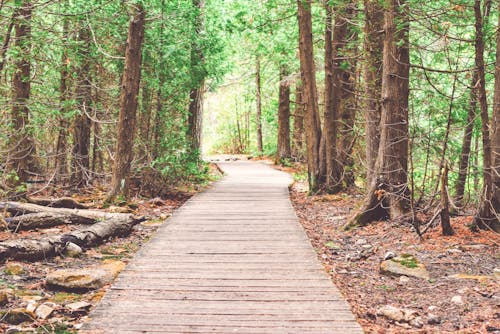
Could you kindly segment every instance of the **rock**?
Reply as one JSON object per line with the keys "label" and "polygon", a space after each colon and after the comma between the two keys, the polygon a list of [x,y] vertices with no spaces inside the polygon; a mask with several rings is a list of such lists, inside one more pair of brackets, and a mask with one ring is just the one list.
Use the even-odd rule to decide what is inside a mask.
{"label": "rock", "polygon": [[364,239],[358,239],[355,243],[355,245],[359,245],[358,246],[366,244],[368,242]]}
{"label": "rock", "polygon": [[451,298],[451,302],[458,305],[462,305],[464,304],[464,300],[462,296],[458,295],[456,295]]}
{"label": "rock", "polygon": [[365,244],[361,246],[363,247],[361,248],[366,249],[370,249],[374,247],[370,244]]}
{"label": "rock", "polygon": [[413,327],[418,328],[422,328],[424,325],[423,319],[419,316],[418,316],[413,319],[409,321],[409,324]]}
{"label": "rock", "polygon": [[434,305],[432,305],[428,307],[428,309],[430,312],[434,311],[438,309],[438,307]]}
{"label": "rock", "polygon": [[37,306],[36,302],[32,301],[28,302],[28,303],[26,307],[27,310],[31,312],[35,312],[35,311],[37,307]]}
{"label": "rock", "polygon": [[38,318],[44,320],[48,318],[54,311],[55,310],[51,307],[45,304],[41,304],[36,310],[35,313],[37,317]]}
{"label": "rock", "polygon": [[0,290],[0,306],[2,306],[8,304],[10,300],[8,292],[5,290]]}
{"label": "rock", "polygon": [[393,252],[390,251],[386,252],[384,256],[384,260],[389,260],[395,257],[397,255]]}
{"label": "rock", "polygon": [[109,284],[115,279],[118,274],[126,265],[120,261],[105,261],[105,264],[84,269],[64,269],[55,271],[47,275],[46,281],[48,285],[70,290],[91,290],[100,288],[107,284]]}
{"label": "rock", "polygon": [[409,282],[410,281],[409,277],[402,275],[404,276],[400,276],[399,281],[399,283],[404,284]]}
{"label": "rock", "polygon": [[429,312],[428,316],[427,323],[431,325],[435,325],[440,324],[442,320],[441,319],[440,317],[434,314],[430,313]]}
{"label": "rock", "polygon": [[380,265],[380,273],[388,275],[394,275],[398,276],[402,275],[420,278],[428,280],[430,277],[429,273],[424,265],[421,263],[414,257],[410,255],[404,255],[396,257],[389,260],[382,261]]}
{"label": "rock", "polygon": [[18,276],[21,275],[25,273],[25,270],[22,264],[17,262],[10,262],[5,265],[4,272],[7,275],[14,275]]}
{"label": "rock", "polygon": [[389,305],[385,305],[377,310],[377,314],[380,315],[384,316],[392,320],[400,322],[409,322],[415,319],[416,317],[416,312],[412,310],[399,308]]}
{"label": "rock", "polygon": [[70,309],[72,312],[85,311],[92,306],[91,305],[91,304],[87,302],[83,301],[79,301],[81,302],[77,302],[69,304],[66,305],[66,308]]}
{"label": "rock", "polygon": [[464,288],[459,289],[456,291],[460,294],[466,294],[469,290],[469,288],[468,287],[464,287]]}
{"label": "rock", "polygon": [[17,325],[21,323],[35,319],[35,314],[32,312],[30,312],[24,308],[16,308],[14,309],[10,309],[4,312],[0,312],[0,318],[7,323]]}
{"label": "rock", "polygon": [[64,254],[69,257],[73,257],[75,258],[80,256],[83,252],[82,248],[79,246],[71,242],[67,242],[65,247]]}
{"label": "rock", "polygon": [[493,274],[496,278],[500,278],[500,268],[494,268],[493,270]]}

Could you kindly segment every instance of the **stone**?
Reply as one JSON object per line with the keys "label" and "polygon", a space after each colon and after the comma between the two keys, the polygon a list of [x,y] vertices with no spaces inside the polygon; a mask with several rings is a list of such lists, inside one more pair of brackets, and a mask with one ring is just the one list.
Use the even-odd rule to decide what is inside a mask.
{"label": "stone", "polygon": [[478,275],[473,275],[469,274],[459,273],[460,274],[456,274],[449,276],[450,278],[468,280],[476,280],[480,282],[486,281],[493,278],[492,276]]}
{"label": "stone", "polygon": [[382,261],[380,265],[380,273],[388,275],[392,275],[401,276],[401,275],[420,278],[428,280],[430,279],[430,275],[425,266],[421,263],[414,257],[410,255],[402,255],[391,259]]}
{"label": "stone", "polygon": [[67,242],[65,247],[64,254],[69,257],[73,257],[75,258],[80,256],[83,252],[82,248],[79,246],[71,242]]}
{"label": "stone", "polygon": [[363,247],[361,248],[366,249],[370,249],[374,247],[370,244],[365,244],[361,246]]}
{"label": "stone", "polygon": [[434,305],[432,305],[428,307],[428,309],[430,312],[435,311],[439,308],[438,307]]}
{"label": "stone", "polygon": [[37,307],[37,306],[36,302],[32,301],[28,302],[28,303],[26,307],[27,310],[31,312],[35,312],[35,311]]}
{"label": "stone", "polygon": [[384,316],[392,320],[400,322],[409,322],[415,319],[416,317],[416,312],[412,310],[399,308],[390,305],[386,305],[384,306],[383,306],[377,310],[377,314],[380,315]]}
{"label": "stone", "polygon": [[14,275],[18,276],[23,274],[25,273],[25,269],[23,265],[21,263],[15,262],[10,262],[5,265],[4,272],[7,275]]}
{"label": "stone", "polygon": [[493,274],[496,278],[500,278],[500,268],[494,268],[493,270]]}
{"label": "stone", "polygon": [[10,300],[8,292],[5,290],[0,290],[0,306],[2,306],[8,304]]}
{"label": "stone", "polygon": [[45,304],[41,304],[36,310],[35,313],[37,317],[38,318],[44,320],[48,318],[54,311],[55,310],[51,307]]}
{"label": "stone", "polygon": [[73,312],[84,311],[88,310],[91,306],[91,304],[87,302],[83,301],[79,301],[81,302],[77,302],[65,305],[67,306],[65,307],[69,309]]}
{"label": "stone", "polygon": [[386,252],[384,256],[384,260],[389,260],[397,256],[396,255],[394,252],[389,251],[387,252]]}
{"label": "stone", "polygon": [[462,305],[464,304],[464,300],[462,296],[458,295],[456,295],[451,298],[451,302],[458,305]]}
{"label": "stone", "polygon": [[460,294],[467,294],[465,293],[469,292],[469,288],[468,287],[464,287],[464,288],[459,289],[456,291]]}
{"label": "stone", "polygon": [[399,282],[399,283],[404,284],[409,282],[410,281],[409,277],[402,275],[401,277],[400,275]]}
{"label": "stone", "polygon": [[409,321],[409,324],[413,327],[417,328],[421,328],[425,325],[424,324],[422,317],[418,316],[413,319]]}
{"label": "stone", "polygon": [[17,325],[21,323],[35,319],[35,314],[32,312],[30,312],[24,308],[13,308],[15,309],[10,309],[4,312],[0,312],[0,318],[5,322],[10,324]]}
{"label": "stone", "polygon": [[427,323],[431,325],[436,325],[441,323],[442,321],[440,317],[434,314],[430,313],[427,316]]}
{"label": "stone", "polygon": [[112,282],[121,270],[125,267],[125,263],[118,261],[113,261],[106,261],[101,265],[83,269],[66,269],[58,270],[48,274],[46,279],[47,285],[69,290],[91,290],[98,289]]}

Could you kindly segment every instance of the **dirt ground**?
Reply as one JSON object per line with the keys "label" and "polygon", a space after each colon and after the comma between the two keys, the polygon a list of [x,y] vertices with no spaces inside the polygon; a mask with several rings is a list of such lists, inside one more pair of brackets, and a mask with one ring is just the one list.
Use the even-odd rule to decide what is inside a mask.
{"label": "dirt ground", "polygon": [[[500,268],[499,235],[492,232],[473,233],[466,227],[473,217],[458,217],[451,220],[456,234],[450,237],[441,236],[439,227],[430,229],[421,240],[410,226],[399,223],[380,222],[349,232],[340,231],[351,211],[359,205],[363,196],[346,194],[315,196],[307,197],[304,182],[296,182],[291,188],[291,198],[302,225],[325,268],[350,304],[366,333],[500,333],[500,277],[494,275],[494,270]],[[379,266],[388,251],[396,255],[411,254],[427,267],[430,274],[430,280],[409,277],[387,276],[379,272]],[[420,320],[412,324],[394,321],[378,314],[378,310],[385,305],[415,311]],[[460,278],[451,277],[461,273]]]}

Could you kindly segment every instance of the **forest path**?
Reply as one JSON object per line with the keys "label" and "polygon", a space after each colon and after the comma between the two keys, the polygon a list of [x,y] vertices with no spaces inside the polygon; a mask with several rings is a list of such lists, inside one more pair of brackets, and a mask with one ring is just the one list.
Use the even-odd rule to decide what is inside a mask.
{"label": "forest path", "polygon": [[289,175],[257,162],[238,161],[218,163],[226,175],[210,189],[195,196],[176,212],[148,243],[144,246],[121,274],[98,306],[90,315],[91,320],[84,325],[81,333],[265,333],[271,334],[292,333],[339,333],[346,334],[362,332],[349,307],[322,267],[299,222],[289,199],[288,186],[292,180]]}

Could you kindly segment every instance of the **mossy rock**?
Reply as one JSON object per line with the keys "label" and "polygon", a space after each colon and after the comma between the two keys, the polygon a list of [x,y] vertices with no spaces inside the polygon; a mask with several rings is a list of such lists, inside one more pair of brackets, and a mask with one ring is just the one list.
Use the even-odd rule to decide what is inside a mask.
{"label": "mossy rock", "polygon": [[419,262],[417,258],[411,255],[407,254],[403,254],[403,255],[387,260],[381,262],[380,267],[380,273],[388,275],[400,276],[405,275],[403,276],[415,277],[424,279],[429,280],[430,276],[426,268],[423,264]]}
{"label": "mossy rock", "polygon": [[0,316],[4,322],[11,324],[16,325],[20,324],[24,322],[32,321],[37,318],[36,317],[34,313],[27,310],[23,308],[17,308],[13,309],[8,309],[10,310],[0,312]]}

